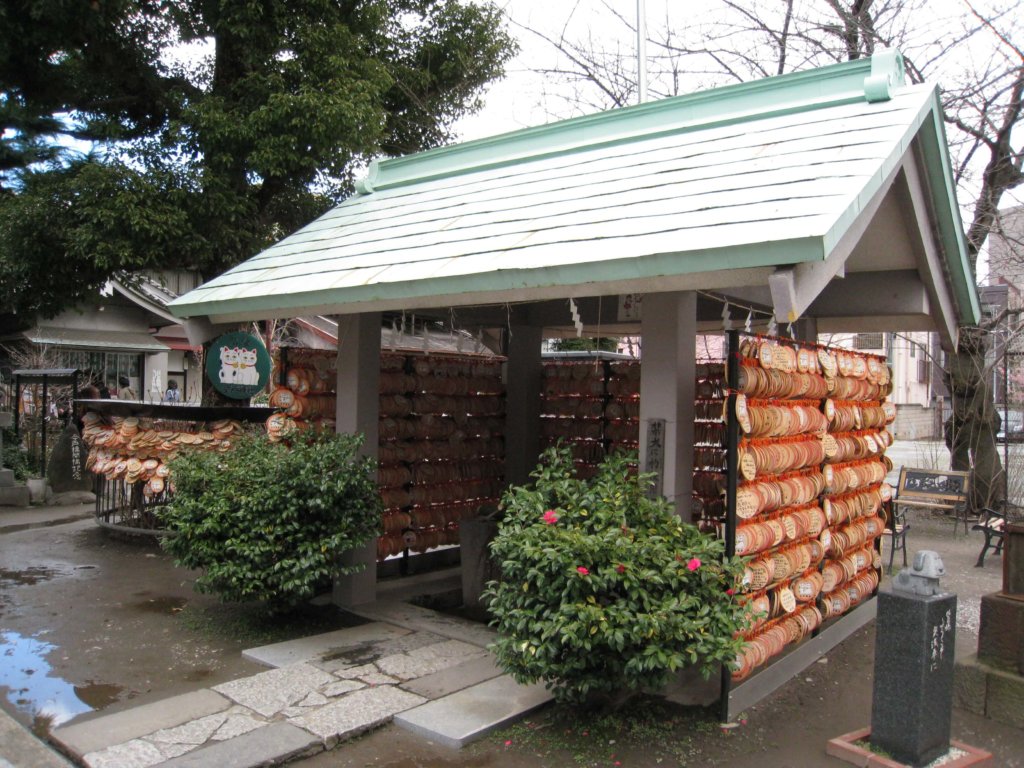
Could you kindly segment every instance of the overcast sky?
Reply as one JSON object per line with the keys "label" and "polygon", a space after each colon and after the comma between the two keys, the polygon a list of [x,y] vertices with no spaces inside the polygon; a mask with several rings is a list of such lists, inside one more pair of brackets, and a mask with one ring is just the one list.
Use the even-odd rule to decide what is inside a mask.
{"label": "overcast sky", "polygon": [[[635,56],[636,34],[629,29],[636,23],[637,0],[498,0],[510,18],[509,31],[520,41],[520,54],[507,66],[507,76],[487,90],[482,111],[457,123],[459,139],[465,141],[538,125],[594,110],[571,106],[558,97],[558,79],[537,74],[536,69],[555,66],[559,58],[552,46],[528,30],[535,29],[555,38],[564,30],[570,39],[591,38],[627,56]],[[930,44],[936,53],[936,42],[954,34],[968,12],[967,0],[927,0],[923,12],[914,14],[904,30],[908,44],[923,50]],[[682,27],[699,36],[702,25],[721,18],[722,5],[714,3],[695,3],[682,0],[645,0],[649,37],[656,37],[667,24]],[[962,72],[987,60],[995,40],[984,33],[952,50],[938,49],[939,56],[929,68],[930,79],[950,83]],[[972,0],[973,6],[984,13],[987,6],[1017,7],[1018,0]],[[969,192],[959,191],[965,219],[970,217],[973,201]],[[1001,205],[1006,208],[1023,202],[1018,194],[1006,194]],[[680,93],[708,87],[701,83],[682,83]],[[811,6],[809,0],[797,0],[798,6]],[[983,258],[978,272],[988,272]],[[652,98],[659,97],[652,82]],[[748,0],[753,7],[759,0]],[[881,9],[894,4],[882,3]]]}

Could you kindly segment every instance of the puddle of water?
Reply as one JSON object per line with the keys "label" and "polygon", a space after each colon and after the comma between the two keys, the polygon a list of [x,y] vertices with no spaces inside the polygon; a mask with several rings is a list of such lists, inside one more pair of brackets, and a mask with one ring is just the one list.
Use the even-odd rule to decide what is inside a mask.
{"label": "puddle of water", "polygon": [[10,631],[2,631],[0,635],[0,689],[17,709],[38,720],[45,720],[48,725],[57,726],[80,714],[105,705],[115,700],[122,689],[118,686],[91,683],[77,687],[63,679],[52,674],[52,669],[46,658],[57,647],[50,643]]}
{"label": "puddle of water", "polygon": [[186,598],[165,596],[153,598],[134,603],[130,606],[144,612],[162,614],[172,615],[181,611],[188,602]]}
{"label": "puddle of water", "polygon": [[201,682],[214,674],[214,670],[202,668],[190,671],[184,675],[183,679],[188,682]]}
{"label": "puddle of water", "polygon": [[90,681],[86,684],[81,686],[74,686],[75,695],[84,703],[93,709],[102,709],[118,700],[123,687],[118,685],[97,683]]}
{"label": "puddle of water", "polygon": [[355,648],[337,649],[329,649],[320,657],[322,661],[335,661],[339,660],[348,662],[349,666],[360,666],[372,663],[381,658],[381,653],[375,651],[372,646],[360,646]]}
{"label": "puddle of water", "polygon": [[22,570],[16,570],[0,569],[0,586],[18,585],[16,586],[32,585],[49,580],[60,573],[55,569],[40,567],[30,567]]}

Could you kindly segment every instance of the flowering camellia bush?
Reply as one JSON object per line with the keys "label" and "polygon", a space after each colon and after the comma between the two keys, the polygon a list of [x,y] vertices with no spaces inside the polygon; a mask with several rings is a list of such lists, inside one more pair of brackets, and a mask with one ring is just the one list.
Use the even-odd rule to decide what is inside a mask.
{"label": "flowering camellia bush", "polygon": [[731,595],[742,565],[738,558],[725,563],[723,543],[680,521],[667,500],[647,498],[650,476],[630,474],[628,456],[616,455],[606,460],[592,480],[577,479],[569,449],[560,447],[547,450],[532,475],[533,486],[509,488],[502,501],[505,516],[490,550],[502,566],[502,581],[489,583],[485,596],[500,638],[493,646],[500,666],[522,683],[544,681],[560,701],[607,703],[631,692],[664,687],[671,673],[687,665],[698,665],[706,676],[721,663],[732,663],[741,645],[735,634],[744,625],[745,613]]}

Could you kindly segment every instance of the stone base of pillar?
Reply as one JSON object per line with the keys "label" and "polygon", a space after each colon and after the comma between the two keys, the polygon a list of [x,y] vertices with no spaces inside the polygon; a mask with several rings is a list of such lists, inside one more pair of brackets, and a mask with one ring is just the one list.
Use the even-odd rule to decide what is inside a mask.
{"label": "stone base of pillar", "polygon": [[9,487],[0,487],[0,506],[21,507],[26,507],[30,506],[31,497],[27,486],[23,485],[16,485]]}

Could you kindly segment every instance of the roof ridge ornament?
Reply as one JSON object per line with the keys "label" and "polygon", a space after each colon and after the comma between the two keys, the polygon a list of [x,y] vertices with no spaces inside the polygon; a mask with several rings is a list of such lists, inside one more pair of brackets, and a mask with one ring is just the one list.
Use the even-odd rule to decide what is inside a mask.
{"label": "roof ridge ornament", "polygon": [[370,163],[365,177],[355,181],[354,186],[356,193],[361,195],[370,194],[375,191],[375,182],[379,172],[380,160],[375,158]]}
{"label": "roof ridge ornament", "polygon": [[882,49],[871,56],[871,74],[864,79],[864,94],[867,101],[871,103],[891,100],[893,87],[902,87],[906,85],[904,61],[901,53],[895,49]]}

